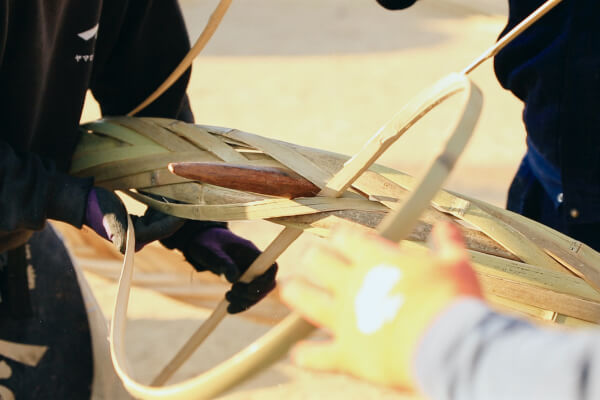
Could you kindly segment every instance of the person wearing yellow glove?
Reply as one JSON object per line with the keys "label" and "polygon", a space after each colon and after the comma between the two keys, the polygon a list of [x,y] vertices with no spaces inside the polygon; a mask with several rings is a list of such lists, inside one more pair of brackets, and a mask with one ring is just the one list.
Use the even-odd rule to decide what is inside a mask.
{"label": "person wearing yellow glove", "polygon": [[310,322],[325,329],[333,337],[327,342],[306,341],[297,345],[292,352],[292,360],[301,366],[322,371],[346,373],[365,380],[411,392],[421,392],[432,400],[474,399],[600,399],[600,330],[582,331],[565,331],[535,326],[525,321],[497,313],[488,307],[481,298],[481,291],[458,228],[450,223],[440,223],[432,230],[432,251],[403,247],[361,230],[339,230],[325,243],[308,252],[304,264],[282,287],[281,295],[283,300]]}
{"label": "person wearing yellow glove", "polygon": [[468,256],[463,248],[460,232],[453,225],[445,224],[437,227],[433,234],[434,257],[412,251],[401,252],[395,244],[362,230],[346,230],[335,233],[329,242],[310,252],[298,277],[283,287],[282,298],[311,322],[323,327],[333,335],[332,341],[324,343],[305,342],[296,348],[293,356],[300,365],[318,369],[343,372],[378,383],[413,390],[415,386],[411,368],[414,350],[426,330],[440,312],[446,308],[456,299],[469,297],[480,298],[481,294],[478,283],[470,266]]}

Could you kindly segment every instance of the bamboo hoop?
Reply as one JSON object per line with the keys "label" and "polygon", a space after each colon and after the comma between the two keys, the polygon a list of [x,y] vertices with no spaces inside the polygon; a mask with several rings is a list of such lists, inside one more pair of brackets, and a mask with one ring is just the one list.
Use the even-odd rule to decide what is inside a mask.
{"label": "bamboo hoop", "polygon": [[[324,172],[309,161],[307,170],[297,171],[322,188],[321,195],[340,196],[358,177],[367,168],[413,124],[442,102],[457,93],[464,93],[460,121],[455,127],[443,153],[437,158],[424,176],[419,189],[414,191],[400,212],[392,214],[382,223],[381,234],[390,239],[398,241],[408,234],[420,215],[420,210],[425,208],[451,170],[473,131],[481,109],[482,99],[480,91],[463,75],[453,74],[419,96],[377,133],[358,154],[327,183],[323,180]],[[123,272],[120,280],[111,334],[111,352],[116,371],[123,381],[127,390],[136,397],[148,399],[211,398],[276,360],[296,341],[308,335],[314,328],[299,316],[294,314],[286,318],[280,325],[250,347],[231,359],[195,378],[182,383],[160,388],[142,385],[131,378],[126,366],[123,343],[126,318],[126,308],[133,269],[133,248],[129,240],[135,241],[131,224],[128,230],[128,245]],[[210,333],[226,313],[226,302],[222,302],[210,318],[184,347],[155,381],[165,381],[168,377]],[[287,227],[260,256],[243,276],[242,280],[261,274],[301,233],[299,229]],[[291,148],[267,141],[260,137],[244,135],[237,132],[234,136],[238,140],[250,143],[262,150],[274,152],[280,162],[290,163]],[[388,127],[398,124],[399,128],[393,135]],[[294,154],[294,160],[305,159]],[[404,212],[406,205],[410,206],[410,212]]]}

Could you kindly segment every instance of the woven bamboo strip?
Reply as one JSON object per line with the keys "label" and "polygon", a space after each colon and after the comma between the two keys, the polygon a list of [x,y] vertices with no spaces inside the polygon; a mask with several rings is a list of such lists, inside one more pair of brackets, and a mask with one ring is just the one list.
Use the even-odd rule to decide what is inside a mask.
{"label": "woven bamboo strip", "polygon": [[[526,236],[514,227],[499,220],[466,199],[456,196],[441,190],[432,200],[432,204],[437,208],[480,228],[482,231],[529,264],[545,266],[550,269],[568,274],[566,269],[560,264],[546,254]],[[376,170],[389,179],[410,190],[416,186],[414,178],[380,166],[375,166]]]}
{"label": "woven bamboo strip", "polygon": [[[361,189],[366,190],[366,194],[372,196],[373,192],[379,195],[385,195],[387,190],[392,192],[394,196],[405,196],[406,193],[404,189],[400,189],[398,184],[402,184],[408,188],[413,180],[411,178],[392,170],[386,170],[382,167],[374,166],[373,169],[383,171],[382,177],[372,171],[368,171],[365,175],[370,174],[369,179],[360,179],[355,182],[354,186],[358,187],[361,181],[364,183]],[[165,182],[161,180],[161,176],[170,177],[164,170],[162,173],[153,172],[148,175],[145,182],[140,185],[139,183],[132,187],[141,187],[154,185]],[[375,210],[373,214],[364,216],[363,221],[366,225],[368,220],[380,220],[382,216],[377,213],[385,213],[385,210]],[[338,155],[330,168],[334,169],[338,166],[343,164],[348,157]],[[300,227],[294,223],[289,215],[282,217],[284,220],[280,221],[288,226]],[[365,210],[347,210],[348,215],[359,213]],[[327,216],[318,215],[316,220],[321,220]],[[321,158],[325,157],[323,152],[316,152]],[[456,215],[460,217],[463,212],[455,212]],[[383,201],[386,204],[391,205],[394,203]],[[402,203],[397,203],[394,208],[398,207]],[[470,216],[471,212],[467,210],[466,214]],[[297,217],[306,219],[306,215]],[[270,215],[269,219],[273,219],[272,214],[266,214]],[[379,177],[379,181],[372,178]],[[451,208],[458,208],[454,206],[447,206]],[[305,230],[308,225],[304,224]],[[245,211],[240,214],[247,214]],[[255,204],[260,204],[260,202],[255,202]],[[399,180],[398,177],[404,178]],[[288,221],[284,221],[287,217]],[[534,262],[529,261],[530,264]]]}
{"label": "woven bamboo strip", "polygon": [[128,146],[126,147],[117,147],[91,154],[87,154],[73,158],[71,168],[71,173],[76,174],[82,171],[102,163],[117,162],[135,157],[142,157],[163,154],[167,152],[167,150],[159,146]]}
{"label": "woven bamboo strip", "polygon": [[103,181],[99,185],[108,189],[115,190],[126,190],[133,187],[138,188],[144,188],[181,183],[190,182],[184,178],[175,176],[169,172],[167,168],[163,168],[137,174],[131,175],[113,180]]}
{"label": "woven bamboo strip", "polygon": [[[232,163],[245,163],[249,160],[241,154],[230,147],[214,136],[210,134],[206,130],[193,127],[188,124],[177,121],[171,121],[171,124],[161,125],[173,132],[180,134],[196,146],[209,152],[225,162]],[[156,122],[165,122],[157,120]]]}
{"label": "woven bamboo strip", "polygon": [[257,135],[253,135],[237,130],[231,130],[224,135],[247,144],[269,155],[293,171],[294,171],[310,181],[318,187],[324,188],[332,177],[319,166],[292,149],[288,146]]}
{"label": "woven bamboo strip", "polygon": [[486,293],[485,296],[487,302],[494,308],[500,312],[507,314],[525,318],[536,321],[542,321],[546,323],[550,322],[554,323],[558,315],[556,312],[521,303],[511,299],[507,299],[490,293]]}
{"label": "woven bamboo strip", "polygon": [[186,140],[154,124],[148,119],[143,119],[123,117],[114,117],[110,119],[112,123],[117,124],[136,131],[170,151],[181,152],[198,150],[195,146]]}
{"label": "woven bamboo strip", "polygon": [[495,217],[518,228],[522,232],[545,251],[580,277],[584,279],[597,289],[600,289],[600,254],[594,251],[588,246],[561,233],[553,230],[544,225],[528,219],[520,215],[474,199],[468,200],[485,210]]}
{"label": "woven bamboo strip", "polygon": [[84,132],[88,132],[99,133],[103,136],[111,137],[125,143],[132,145],[156,145],[155,142],[138,133],[137,131],[129,129],[121,125],[116,124],[109,122],[113,119],[99,119],[101,120],[89,122],[81,126],[80,129]]}
{"label": "woven bamboo strip", "polygon": [[113,180],[142,172],[152,171],[158,169],[162,169],[171,162],[180,162],[199,159],[198,157],[206,158],[210,157],[208,153],[204,154],[200,151],[192,152],[169,152],[147,156],[142,156],[134,158],[127,158],[92,166],[86,169],[77,172],[77,176],[94,176],[96,182],[101,182],[109,180]]}
{"label": "woven bamboo strip", "polygon": [[135,192],[128,192],[133,198],[165,213],[187,219],[221,221],[248,220],[266,219],[284,216],[303,215],[327,211],[360,209],[368,211],[383,211],[388,209],[377,202],[353,198],[342,198],[336,201],[326,197],[301,198],[290,200],[281,198],[265,200],[243,204],[203,205],[196,205],[167,203],[156,200]]}

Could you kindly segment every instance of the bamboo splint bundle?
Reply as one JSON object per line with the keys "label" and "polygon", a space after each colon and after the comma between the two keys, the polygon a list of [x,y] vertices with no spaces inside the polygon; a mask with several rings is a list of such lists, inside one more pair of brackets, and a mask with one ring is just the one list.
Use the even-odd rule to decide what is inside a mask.
{"label": "bamboo splint bundle", "polygon": [[[415,183],[413,177],[379,165],[373,166],[354,182],[351,188],[338,198],[318,196],[290,200],[223,188],[191,181],[169,173],[166,167],[169,162],[192,161],[218,161],[243,165],[276,167],[305,177],[310,180],[328,181],[349,160],[347,156],[269,139],[233,129],[196,125],[164,119],[118,117],[91,123],[81,127],[86,131],[73,159],[72,173],[83,176],[95,176],[97,184],[113,190],[123,190],[134,198],[162,211],[185,218],[222,221],[264,219],[286,226],[326,235],[331,227],[341,220],[374,229],[389,211],[400,207]],[[600,293],[594,289],[600,287],[599,271],[600,255],[585,245],[525,218],[477,200],[441,190],[408,239],[415,243],[423,243],[434,221],[449,218],[462,221],[463,231],[479,276],[491,302],[506,305],[506,298],[512,307],[533,315],[554,319],[561,313],[560,321],[582,320],[600,324]],[[141,193],[137,190],[172,199],[178,203],[156,200]]]}

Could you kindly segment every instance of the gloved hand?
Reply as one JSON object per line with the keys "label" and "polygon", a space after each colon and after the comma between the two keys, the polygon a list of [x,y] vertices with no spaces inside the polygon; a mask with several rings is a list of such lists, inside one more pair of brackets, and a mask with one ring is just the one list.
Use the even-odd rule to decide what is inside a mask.
{"label": "gloved hand", "polygon": [[416,1],[417,0],[377,0],[378,3],[382,6],[387,9],[393,10],[397,10],[407,8],[413,5]]}
{"label": "gloved hand", "polygon": [[[127,211],[118,196],[108,190],[98,187],[93,187],[89,191],[85,213],[84,224],[90,227],[100,236],[112,242],[121,253],[125,252],[127,225]],[[184,225],[185,220],[157,212],[147,212],[143,217],[132,216],[132,221],[134,225],[136,241],[136,252],[150,242],[170,236]]]}
{"label": "gloved hand", "polygon": [[[166,248],[181,250],[187,261],[198,271],[210,271],[218,275],[224,274],[227,280],[233,284],[231,290],[225,295],[229,303],[228,313],[238,313],[247,309],[265,297],[276,285],[275,279],[277,270],[276,264],[249,283],[236,282],[258,256],[261,252],[253,243],[232,233],[224,223],[207,221],[188,221],[161,213],[149,208],[142,217],[133,216],[132,221],[134,225],[136,237],[136,251],[152,241],[159,240]],[[110,241],[123,253],[126,245],[127,213],[121,201],[113,192],[95,186],[89,192],[84,223],[89,226],[101,236]]]}
{"label": "gloved hand", "polygon": [[324,327],[334,338],[328,342],[304,342],[295,347],[291,358],[298,364],[319,370],[343,372],[377,383],[410,390],[416,389],[412,372],[412,360],[419,341],[436,318],[459,297],[470,296],[481,297],[479,285],[464,248],[461,234],[457,227],[448,223],[441,223],[435,227],[432,234],[434,250],[429,254],[415,250],[408,251],[371,233],[344,230],[334,234],[328,243],[310,251],[303,266],[292,280],[283,286],[281,296],[286,303],[314,324]]}
{"label": "gloved hand", "polygon": [[257,277],[249,283],[237,282],[241,276],[261,253],[259,249],[251,242],[236,235],[227,228],[225,224],[205,221],[188,221],[185,226],[172,236],[161,241],[166,247],[179,249],[183,254],[188,262],[198,271],[210,271],[218,275],[223,274],[227,280],[233,284],[231,290],[227,292],[226,298],[230,303],[228,307],[228,312],[233,314],[246,310],[266,296],[276,285],[277,264],[273,264],[265,273]]}

